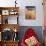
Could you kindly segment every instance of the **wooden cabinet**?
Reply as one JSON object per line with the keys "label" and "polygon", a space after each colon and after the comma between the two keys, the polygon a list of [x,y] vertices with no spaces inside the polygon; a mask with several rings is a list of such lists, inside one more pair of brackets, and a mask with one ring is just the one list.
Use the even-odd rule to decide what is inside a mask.
{"label": "wooden cabinet", "polygon": [[[18,17],[19,17],[19,7],[0,7],[0,32],[2,33],[0,35],[1,35],[1,38],[0,39],[2,40],[0,41],[0,46],[18,46],[18,43],[19,43],[19,39],[18,39],[18,31],[19,31]],[[12,32],[12,34],[10,34]],[[2,37],[2,36],[4,36]],[[5,36],[6,35],[6,36]],[[11,38],[10,37],[11,37]],[[17,37],[17,38],[16,37]],[[9,38],[10,38],[10,39]]]}

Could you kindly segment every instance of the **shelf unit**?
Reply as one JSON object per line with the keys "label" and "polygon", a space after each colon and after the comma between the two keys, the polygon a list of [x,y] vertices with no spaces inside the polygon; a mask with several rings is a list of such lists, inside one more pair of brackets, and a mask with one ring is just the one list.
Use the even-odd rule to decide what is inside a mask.
{"label": "shelf unit", "polygon": [[[14,38],[15,37],[15,34],[16,34],[16,38],[18,34],[15,33],[18,33],[19,30],[18,17],[19,17],[19,7],[0,7],[0,32],[1,32],[1,38],[0,39],[2,40],[0,41],[0,46],[18,46],[18,39],[17,40]],[[7,35],[8,35],[7,32],[9,31],[9,32],[12,32],[13,31],[14,34],[13,40],[11,39],[11,40],[8,40],[9,41],[3,39],[2,35],[5,35],[3,33],[6,32]],[[8,17],[11,17],[11,18]],[[13,22],[15,22],[13,23]],[[9,19],[10,19],[10,20]],[[10,31],[9,30],[10,30]],[[7,39],[8,39],[8,38]]]}
{"label": "shelf unit", "polygon": [[[1,24],[8,24],[8,18],[9,16],[16,17],[17,17],[16,20],[17,18],[16,22],[17,21],[16,23],[18,24],[18,20],[19,12],[19,7],[0,7],[0,13],[1,21],[0,19],[1,23],[0,21]],[[3,22],[4,22],[5,23],[3,23]]]}

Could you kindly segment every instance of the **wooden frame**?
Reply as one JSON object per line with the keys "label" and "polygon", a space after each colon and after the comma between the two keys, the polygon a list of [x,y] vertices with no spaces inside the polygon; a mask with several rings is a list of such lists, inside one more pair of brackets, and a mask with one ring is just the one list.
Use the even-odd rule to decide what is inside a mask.
{"label": "wooden frame", "polygon": [[25,19],[34,19],[32,20],[36,19],[36,10],[35,6],[26,6],[25,13]]}
{"label": "wooden frame", "polygon": [[2,15],[9,15],[9,10],[2,10]]}

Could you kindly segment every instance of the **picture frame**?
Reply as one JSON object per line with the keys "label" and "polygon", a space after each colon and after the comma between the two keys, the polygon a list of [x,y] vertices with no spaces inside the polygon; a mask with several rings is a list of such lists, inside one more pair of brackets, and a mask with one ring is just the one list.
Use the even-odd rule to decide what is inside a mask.
{"label": "picture frame", "polygon": [[11,15],[17,15],[18,12],[15,10],[10,10],[9,13]]}
{"label": "picture frame", "polygon": [[9,10],[2,10],[2,15],[9,15]]}
{"label": "picture frame", "polygon": [[35,20],[36,18],[36,7],[34,6],[26,6],[25,9],[25,19],[31,20],[29,19]]}

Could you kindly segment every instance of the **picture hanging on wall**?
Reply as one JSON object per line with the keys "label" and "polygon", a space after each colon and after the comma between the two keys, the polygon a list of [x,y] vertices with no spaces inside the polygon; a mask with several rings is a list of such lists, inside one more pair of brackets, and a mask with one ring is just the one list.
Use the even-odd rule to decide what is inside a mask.
{"label": "picture hanging on wall", "polygon": [[25,11],[25,19],[34,19],[32,20],[36,19],[36,7],[34,6],[26,6]]}

